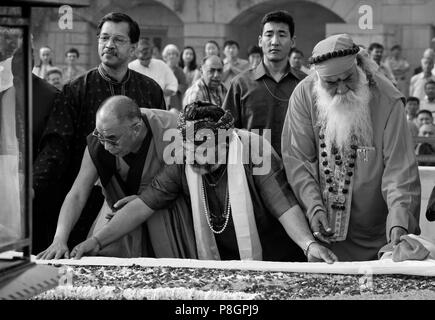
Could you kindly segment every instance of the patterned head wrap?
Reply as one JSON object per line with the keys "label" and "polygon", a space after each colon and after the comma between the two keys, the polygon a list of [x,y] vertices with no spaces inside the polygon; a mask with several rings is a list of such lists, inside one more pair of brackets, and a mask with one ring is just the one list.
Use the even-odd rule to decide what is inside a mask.
{"label": "patterned head wrap", "polygon": [[[230,130],[234,128],[234,119],[230,112],[223,109],[216,105],[205,101],[195,101],[185,107],[183,112],[180,113],[177,124],[177,128],[185,141],[190,138],[194,138],[201,129],[210,129],[217,137],[219,130]],[[193,129],[193,133],[192,137],[188,134],[186,138],[186,132]],[[202,143],[202,141],[195,141],[195,143]]]}

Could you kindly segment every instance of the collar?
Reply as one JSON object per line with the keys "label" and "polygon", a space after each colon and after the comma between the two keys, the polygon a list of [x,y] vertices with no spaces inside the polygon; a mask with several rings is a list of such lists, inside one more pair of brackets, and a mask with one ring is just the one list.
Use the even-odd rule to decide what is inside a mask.
{"label": "collar", "polygon": [[119,85],[124,84],[129,80],[130,76],[131,73],[129,67],[127,70],[126,74],[121,82],[118,81],[110,76],[105,70],[102,66],[102,64],[101,63],[98,67],[98,71],[102,78],[113,85]]}
{"label": "collar", "polygon": [[[254,80],[258,80],[265,76],[267,76],[273,79],[270,74],[265,65],[263,61],[262,62],[257,65],[257,66],[253,71]],[[289,76],[287,75],[292,75],[295,79],[302,80],[303,76],[295,69],[290,67],[290,65],[288,61],[287,63],[284,76],[282,78]]]}

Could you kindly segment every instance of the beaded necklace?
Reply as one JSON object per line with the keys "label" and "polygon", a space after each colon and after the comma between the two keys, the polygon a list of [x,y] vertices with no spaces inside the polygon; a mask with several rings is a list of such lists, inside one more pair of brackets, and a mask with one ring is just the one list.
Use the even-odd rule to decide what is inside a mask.
{"label": "beaded necklace", "polygon": [[[351,143],[350,150],[343,150],[340,155],[338,148],[332,145],[331,150],[332,156],[328,159],[328,153],[326,148],[326,144],[324,140],[325,136],[322,130],[319,134],[319,138],[321,162],[325,176],[325,180],[328,193],[328,202],[332,210],[344,211],[347,209],[345,205],[346,199],[345,195],[349,192],[349,187],[351,183],[351,177],[353,176],[358,147],[355,143]],[[332,160],[336,162],[334,166],[328,162]],[[356,140],[353,137],[353,142]]]}
{"label": "beaded necklace", "polygon": [[[201,196],[203,201],[206,219],[209,227],[211,231],[215,234],[220,234],[226,229],[229,219],[231,212],[231,208],[229,198],[228,184],[226,187],[226,191],[225,204],[226,210],[222,213],[222,218],[217,217],[210,212],[208,205],[208,200],[205,188],[203,183],[201,188],[202,192]],[[222,219],[226,219],[223,225],[220,230],[216,230],[215,231],[214,226],[221,227],[219,226],[217,221],[212,221],[215,220],[220,220]],[[212,218],[214,217],[215,219]]]}

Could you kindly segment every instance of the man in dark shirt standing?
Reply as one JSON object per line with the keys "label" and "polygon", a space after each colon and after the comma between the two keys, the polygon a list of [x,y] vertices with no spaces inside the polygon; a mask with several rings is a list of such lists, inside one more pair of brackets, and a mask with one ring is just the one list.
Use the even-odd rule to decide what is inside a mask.
{"label": "man in dark shirt standing", "polygon": [[[66,103],[55,105],[42,138],[40,146],[40,152],[34,166],[34,185],[35,193],[46,185],[55,181],[61,181],[63,185],[63,197],[70,188],[79,170],[81,161],[86,144],[86,136],[95,129],[95,116],[97,108],[108,97],[116,95],[124,95],[130,97],[142,108],[150,108],[165,109],[162,90],[156,82],[150,78],[128,69],[128,62],[134,55],[140,32],[138,24],[125,14],[119,13],[110,13],[103,17],[98,26],[98,51],[101,63],[98,67],[91,70],[64,86],[63,92]],[[83,214],[70,238],[72,245],[85,237],[102,204],[103,199],[100,188],[94,188]]]}
{"label": "man in dark shirt standing", "polygon": [[296,85],[306,76],[303,72],[290,68],[288,57],[291,48],[294,44],[294,24],[293,19],[288,12],[280,10],[268,13],[262,18],[262,32],[259,38],[259,44],[263,52],[263,61],[254,69],[247,70],[238,75],[231,83],[227,96],[223,104],[223,108],[230,111],[235,119],[235,127],[249,130],[258,129],[262,135],[264,129],[271,129],[271,143],[275,150],[281,155],[281,134],[289,99]]}

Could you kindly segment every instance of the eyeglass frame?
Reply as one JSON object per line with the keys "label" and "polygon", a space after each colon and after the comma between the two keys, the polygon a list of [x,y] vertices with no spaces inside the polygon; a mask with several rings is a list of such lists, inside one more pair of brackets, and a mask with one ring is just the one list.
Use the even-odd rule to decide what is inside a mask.
{"label": "eyeglass frame", "polygon": [[[116,140],[113,140],[105,138],[98,132],[97,128],[96,127],[92,133],[92,136],[96,137],[98,139],[99,143],[103,145],[106,143],[110,144],[112,146],[117,147],[119,146],[119,142],[122,138],[127,132],[128,131],[123,132],[120,137]],[[128,125],[128,129],[132,129],[136,126],[142,122],[137,122],[133,124],[129,126]]]}
{"label": "eyeglass frame", "polygon": [[[129,38],[127,39],[122,36],[117,35],[113,35],[103,34],[104,36],[108,36],[106,40],[102,39],[102,35],[101,34],[98,34],[97,36],[98,42],[102,44],[107,44],[112,38],[112,42],[116,45],[114,46],[121,46],[125,45],[129,42],[131,42],[131,40]],[[121,40],[121,44],[120,42]],[[122,37],[122,40],[121,38]]]}

